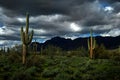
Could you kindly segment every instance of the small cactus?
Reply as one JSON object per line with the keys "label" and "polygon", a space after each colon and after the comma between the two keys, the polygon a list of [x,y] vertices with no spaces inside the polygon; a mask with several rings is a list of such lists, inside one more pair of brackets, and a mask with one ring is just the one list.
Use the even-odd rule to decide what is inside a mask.
{"label": "small cactus", "polygon": [[31,42],[33,37],[34,31],[32,29],[32,32],[30,34],[28,33],[29,29],[29,14],[27,12],[26,17],[26,30],[24,31],[22,26],[21,28],[21,38],[23,46],[23,50],[22,59],[22,63],[25,64],[26,60],[26,54],[28,53],[27,49],[28,51],[28,46]]}
{"label": "small cactus", "polygon": [[7,47],[7,53],[10,53],[10,49],[11,48]]}
{"label": "small cactus", "polygon": [[33,48],[35,56],[37,53],[37,43],[35,38],[35,44],[33,44]]}
{"label": "small cactus", "polygon": [[43,46],[41,45],[40,52],[41,56],[43,52]]}
{"label": "small cactus", "polygon": [[88,39],[88,48],[90,53],[90,57],[92,60],[93,56],[93,50],[95,49],[96,41],[94,37],[93,36],[92,29],[90,32],[90,39]]}
{"label": "small cactus", "polygon": [[4,54],[6,51],[6,47],[4,45],[3,52]]}

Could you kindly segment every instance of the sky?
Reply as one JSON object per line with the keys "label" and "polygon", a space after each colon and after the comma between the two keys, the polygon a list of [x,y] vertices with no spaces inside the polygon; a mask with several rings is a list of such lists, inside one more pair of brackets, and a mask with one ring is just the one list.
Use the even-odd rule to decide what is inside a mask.
{"label": "sky", "polygon": [[113,36],[111,37],[119,36],[120,34],[120,0],[0,0],[0,46],[7,45],[21,44],[20,34],[20,29],[22,26],[25,27],[26,15],[27,11],[30,15],[30,32],[33,28],[34,32],[34,37],[33,42],[35,38],[37,41],[42,42],[56,36],[60,36],[61,37],[74,39],[80,37],[87,37],[89,34],[90,29],[92,29],[93,30],[95,35],[104,36]]}

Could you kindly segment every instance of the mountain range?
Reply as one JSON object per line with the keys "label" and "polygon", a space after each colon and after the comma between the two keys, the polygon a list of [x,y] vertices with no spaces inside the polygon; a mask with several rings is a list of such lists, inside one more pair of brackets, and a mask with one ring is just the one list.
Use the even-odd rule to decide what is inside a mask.
{"label": "mountain range", "polygon": [[[37,50],[39,51],[42,45],[43,48],[49,45],[51,45],[62,48],[64,50],[73,50],[80,47],[84,47],[87,48],[87,43],[88,37],[84,38],[77,38],[73,40],[69,39],[67,39],[60,37],[53,37],[55,38],[50,38],[52,39],[45,41],[47,42],[41,43],[37,42],[33,42],[31,43],[31,47],[33,47],[35,43],[37,46]],[[114,37],[105,37],[97,36],[95,37],[97,45],[103,44],[107,49],[114,49],[119,47],[120,45],[120,36]]]}

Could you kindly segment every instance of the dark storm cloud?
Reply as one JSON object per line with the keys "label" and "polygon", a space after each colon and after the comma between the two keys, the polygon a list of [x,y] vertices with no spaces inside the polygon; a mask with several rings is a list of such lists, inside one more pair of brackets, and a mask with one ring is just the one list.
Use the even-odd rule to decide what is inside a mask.
{"label": "dark storm cloud", "polygon": [[117,2],[111,5],[113,6],[115,10],[113,11],[116,13],[120,11],[120,2]]}
{"label": "dark storm cloud", "polygon": [[12,35],[0,35],[0,38],[2,38],[2,40],[15,40],[19,41],[20,40],[20,36],[19,38],[16,34],[16,36]]}
{"label": "dark storm cloud", "polygon": [[[49,0],[10,0],[12,1],[6,0],[1,0],[0,3],[1,6],[9,10],[11,10],[15,12],[17,14],[24,14],[26,12],[32,13],[32,15],[45,14],[50,14],[59,13],[63,13],[64,14],[68,12],[66,10],[68,9],[64,10],[65,8],[63,7],[66,7],[67,8],[69,4],[70,1],[66,1],[68,2],[62,0],[58,1],[59,0],[51,0],[53,1]],[[8,14],[11,15],[13,14]]]}
{"label": "dark storm cloud", "polygon": [[[58,13],[61,14],[69,14],[69,12],[71,9],[73,7],[77,5],[79,5],[83,4],[87,2],[93,2],[96,0],[0,0],[0,6],[1,6],[9,10],[14,11],[10,13],[12,14],[7,14],[7,13],[5,14],[13,16],[14,13],[14,15],[19,14],[25,14],[27,12],[31,13],[33,15],[47,14],[45,15]],[[109,2],[114,3],[120,1],[120,0],[98,0],[101,1],[107,2],[111,3]]]}
{"label": "dark storm cloud", "polygon": [[6,26],[5,30],[4,31],[1,27],[0,29],[1,33],[0,38],[2,40],[20,40],[20,28],[21,26],[25,27],[25,13],[28,12],[30,13],[30,30],[34,28],[35,34],[34,38],[35,37],[40,38],[49,38],[55,36],[62,36],[67,35],[67,36],[83,34],[88,33],[91,28],[93,29],[95,33],[108,35],[107,34],[113,35],[112,34],[115,30],[117,33],[116,32],[117,35],[120,34],[119,30],[120,30],[119,24],[120,22],[120,0],[0,0],[0,24],[4,24],[0,27]]}
{"label": "dark storm cloud", "polygon": [[33,13],[31,14],[34,15],[47,14],[45,15],[58,13],[61,14],[69,14],[69,12],[71,9],[73,7],[77,5],[80,5],[86,2],[92,2],[96,0],[0,0],[0,6],[1,6],[9,10],[14,11],[9,14],[6,12],[7,15],[11,16],[18,14],[25,14],[25,12]]}
{"label": "dark storm cloud", "polygon": [[92,2],[87,2],[78,6],[73,7],[71,13],[72,18],[73,16],[73,20],[77,20],[81,21],[81,25],[82,24],[85,26],[90,26],[99,25],[103,25],[108,23],[106,19],[107,15],[104,11],[104,10],[100,8],[101,5],[96,1],[94,2],[90,3]]}

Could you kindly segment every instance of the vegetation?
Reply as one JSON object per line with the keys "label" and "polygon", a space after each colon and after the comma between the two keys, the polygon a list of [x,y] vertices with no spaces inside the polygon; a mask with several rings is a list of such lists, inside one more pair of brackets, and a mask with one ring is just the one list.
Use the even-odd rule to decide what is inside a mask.
{"label": "vegetation", "polygon": [[[80,47],[74,50],[65,51],[60,48],[53,45],[49,45],[45,47],[41,46],[40,51],[40,52],[37,51],[37,47],[36,43],[32,52],[30,49],[29,44],[30,44],[33,37],[33,30],[30,35],[29,32],[29,16],[27,13],[26,22],[26,30],[24,31],[22,26],[21,31],[21,33],[22,45],[16,45],[10,49],[8,46],[6,51],[5,47],[1,48],[0,53],[0,80],[119,80],[120,78],[120,47],[116,49],[110,50],[106,49],[104,45],[103,44],[99,45],[96,45],[96,42],[92,35],[92,30],[91,33],[90,31],[91,35],[90,39],[88,39],[88,46],[89,50],[83,47]],[[26,58],[26,54],[28,54],[27,56]],[[89,54],[90,55],[90,59],[89,56]],[[22,64],[21,62],[22,60]]]}
{"label": "vegetation", "polygon": [[26,60],[26,56],[28,49],[27,51],[28,46],[31,42],[33,37],[33,29],[30,35],[28,32],[29,30],[29,14],[27,14],[26,17],[26,30],[24,31],[22,26],[21,28],[21,38],[23,45],[23,50],[22,63],[25,64]]}
{"label": "vegetation", "polygon": [[88,52],[84,47],[78,48],[76,50],[68,51],[64,51],[59,48],[52,45],[50,45],[47,47],[42,49],[42,56],[40,53],[35,55],[31,53],[26,58],[26,63],[23,65],[21,62],[22,59],[21,58],[22,56],[20,52],[19,53],[20,48],[16,51],[13,50],[21,46],[19,46],[19,45],[13,48],[9,48],[9,53],[5,52],[7,53],[0,52],[0,80],[41,80],[103,80],[119,80],[120,78],[120,57],[119,48],[117,49],[112,50],[108,50],[103,46],[105,45],[97,45],[95,49],[94,48],[94,53],[96,53],[94,56],[96,57],[92,59],[91,60],[88,56],[89,53]]}
{"label": "vegetation", "polygon": [[[4,61],[0,59],[1,63],[0,72],[1,72],[0,76],[1,80],[21,80],[19,79],[28,80],[62,80],[99,80],[103,79],[108,80],[116,80],[120,78],[120,74],[119,72],[120,68],[120,64],[116,62],[106,59],[100,59],[92,60],[86,57],[76,57],[78,56],[71,57],[61,56],[57,56],[53,59],[52,59],[48,57],[44,57],[38,56],[33,58],[33,56],[29,56],[29,60],[28,60],[26,65],[24,66],[18,62],[21,62],[19,61],[13,63],[9,62],[9,58],[8,58],[5,56],[1,56],[0,58],[4,59]],[[32,61],[29,61],[30,60]]]}

